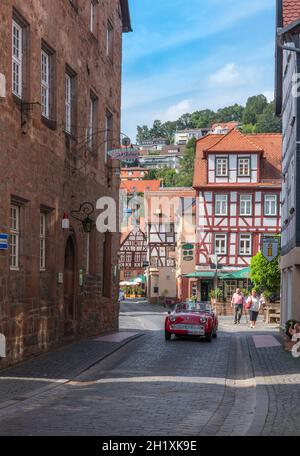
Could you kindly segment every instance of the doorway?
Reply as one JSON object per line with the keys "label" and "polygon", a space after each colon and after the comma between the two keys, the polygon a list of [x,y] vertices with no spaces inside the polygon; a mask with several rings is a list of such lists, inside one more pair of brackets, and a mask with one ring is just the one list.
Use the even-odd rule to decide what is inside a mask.
{"label": "doorway", "polygon": [[209,293],[210,289],[209,284],[207,281],[201,281],[201,291],[200,296],[201,302],[208,302],[209,300]]}
{"label": "doorway", "polygon": [[76,320],[75,303],[75,270],[76,266],[75,245],[72,236],[70,236],[67,241],[65,250],[64,267],[64,314],[65,320]]}

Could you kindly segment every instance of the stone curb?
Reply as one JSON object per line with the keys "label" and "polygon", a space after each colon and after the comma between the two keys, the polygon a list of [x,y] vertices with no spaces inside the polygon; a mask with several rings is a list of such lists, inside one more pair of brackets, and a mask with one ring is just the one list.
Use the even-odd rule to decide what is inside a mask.
{"label": "stone curb", "polygon": [[103,355],[95,361],[94,361],[86,367],[78,372],[73,376],[71,375],[67,380],[60,383],[51,384],[44,387],[38,388],[32,392],[22,396],[22,401],[18,400],[11,400],[0,403],[0,412],[4,409],[10,408],[26,401],[36,396],[44,393],[48,391],[59,387],[67,384],[75,379],[80,375],[93,367],[118,351],[131,342],[145,335],[141,332],[129,337],[123,341],[118,343],[118,346],[109,351],[104,355]]}

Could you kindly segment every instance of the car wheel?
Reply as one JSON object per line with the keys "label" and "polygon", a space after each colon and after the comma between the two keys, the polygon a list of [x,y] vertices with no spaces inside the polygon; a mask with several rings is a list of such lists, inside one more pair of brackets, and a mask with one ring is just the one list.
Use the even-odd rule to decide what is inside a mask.
{"label": "car wheel", "polygon": [[165,340],[169,341],[170,339],[171,341],[171,333],[170,333],[166,331],[165,332]]}
{"label": "car wheel", "polygon": [[211,342],[212,340],[212,332],[208,333],[207,333],[205,337],[207,342]]}
{"label": "car wheel", "polygon": [[215,329],[212,335],[213,338],[217,338],[217,330]]}

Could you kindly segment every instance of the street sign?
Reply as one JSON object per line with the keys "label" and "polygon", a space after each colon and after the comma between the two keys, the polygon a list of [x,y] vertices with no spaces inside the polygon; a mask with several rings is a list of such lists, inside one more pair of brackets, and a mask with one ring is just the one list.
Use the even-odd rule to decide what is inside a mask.
{"label": "street sign", "polygon": [[192,244],[184,244],[182,247],[183,250],[192,250],[194,249],[194,245]]}
{"label": "street sign", "polygon": [[193,256],[187,256],[182,258],[184,259],[182,260],[187,261],[192,261],[193,260]]}
{"label": "street sign", "polygon": [[271,262],[278,256],[279,252],[279,241],[277,237],[262,236],[262,249],[261,247],[262,254],[267,261]]}
{"label": "street sign", "polygon": [[0,233],[0,250],[8,250],[8,241],[9,235],[4,233]]}

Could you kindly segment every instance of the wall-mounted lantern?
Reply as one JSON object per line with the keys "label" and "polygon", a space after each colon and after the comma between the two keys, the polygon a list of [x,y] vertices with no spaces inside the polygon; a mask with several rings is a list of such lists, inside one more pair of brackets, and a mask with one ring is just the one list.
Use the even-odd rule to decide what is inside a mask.
{"label": "wall-mounted lantern", "polygon": [[71,216],[82,223],[83,231],[86,233],[91,233],[93,227],[95,223],[94,222],[90,217],[93,213],[94,211],[94,207],[93,203],[85,202],[80,206],[79,210],[75,210],[71,211]]}
{"label": "wall-mounted lantern", "polygon": [[65,213],[63,214],[62,225],[62,229],[65,230],[69,230],[70,228],[70,222],[69,217],[67,213]]}

